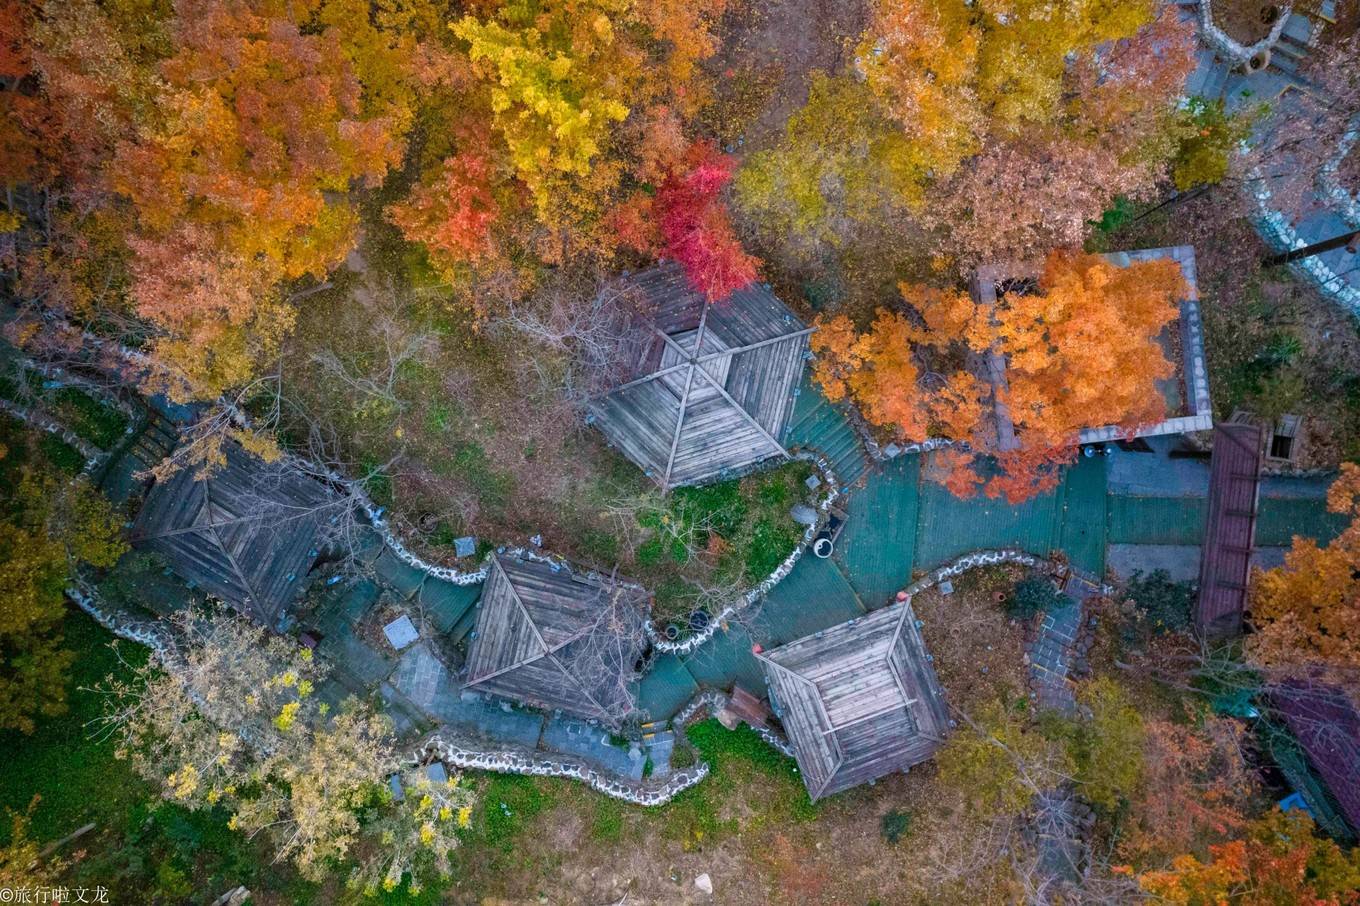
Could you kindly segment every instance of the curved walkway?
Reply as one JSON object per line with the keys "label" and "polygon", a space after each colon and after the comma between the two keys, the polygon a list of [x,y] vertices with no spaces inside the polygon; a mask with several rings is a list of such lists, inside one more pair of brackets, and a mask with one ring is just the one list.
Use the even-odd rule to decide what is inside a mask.
{"label": "curved walkway", "polygon": [[[1018,506],[981,498],[962,501],[923,476],[923,455],[911,452],[865,469],[858,486],[845,490],[848,518],[833,557],[794,556],[779,570],[760,607],[737,608],[704,639],[662,654],[639,683],[639,703],[654,721],[641,745],[628,750],[612,746],[599,728],[559,715],[546,715],[464,694],[438,655],[438,647],[460,641],[473,626],[482,573],[430,566],[402,545],[367,498],[357,495],[378,529],[361,555],[374,580],[333,577],[322,587],[327,606],[317,611],[322,651],[339,669],[331,696],[378,691],[405,737],[419,740],[415,753],[436,751],[456,765],[579,778],[600,791],[642,804],[657,804],[702,779],[705,768],[669,773],[669,720],[679,724],[698,707],[716,708],[735,684],[759,694],[765,681],[751,645],[777,646],[889,604],[899,589],[912,593],[961,570],[1007,559],[1034,565],[1057,554],[1084,574],[1103,576],[1111,544],[1153,554],[1168,546],[1193,552],[1202,533],[1207,467],[1154,454],[1125,454],[1084,459],[1066,470],[1057,489]],[[1328,540],[1339,527],[1324,511],[1325,479],[1275,479],[1264,485],[1260,523],[1263,544],[1286,544],[1293,532]],[[431,633],[396,657],[364,643],[354,627],[378,602],[383,587],[408,603]],[[849,429],[842,414],[818,400],[804,400],[826,437]],[[644,745],[652,752],[657,773],[643,780]],[[127,625],[122,633],[143,640],[146,628]],[[832,479],[822,510],[841,492]],[[342,476],[325,476],[352,487]]]}

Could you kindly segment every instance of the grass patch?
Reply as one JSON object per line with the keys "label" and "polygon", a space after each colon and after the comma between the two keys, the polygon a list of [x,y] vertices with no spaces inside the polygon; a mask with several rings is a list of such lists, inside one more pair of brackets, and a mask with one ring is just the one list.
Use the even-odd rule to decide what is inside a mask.
{"label": "grass patch", "polygon": [[515,839],[527,829],[537,815],[553,805],[554,796],[535,778],[516,775],[486,774],[480,789],[481,801],[468,834],[469,842],[510,853]]}
{"label": "grass patch", "polygon": [[44,433],[38,441],[38,447],[44,458],[60,471],[72,476],[80,473],[85,465],[84,456],[76,449],[55,435]]}
{"label": "grass patch", "polygon": [[811,464],[795,461],[772,470],[696,488],[678,488],[670,495],[664,508],[646,511],[638,515],[638,524],[650,535],[635,549],[632,567],[637,578],[655,590],[658,618],[683,625],[696,597],[693,582],[699,580],[714,586],[748,586],[762,580],[780,564],[799,543],[802,529],[789,514],[790,507],[813,496],[804,483],[813,470]]}
{"label": "grass patch", "polygon": [[732,789],[741,783],[744,774],[755,773],[773,781],[776,793],[767,804],[770,811],[798,821],[810,821],[817,817],[819,809],[809,798],[794,760],[776,750],[747,725],[729,731],[714,718],[691,725],[686,731],[686,735],[713,771],[707,783],[726,789]]}
{"label": "grass patch", "polygon": [[590,816],[589,831],[592,838],[603,843],[616,843],[621,839],[624,825],[624,804],[618,800],[602,794],[596,794],[591,796],[593,808]]}

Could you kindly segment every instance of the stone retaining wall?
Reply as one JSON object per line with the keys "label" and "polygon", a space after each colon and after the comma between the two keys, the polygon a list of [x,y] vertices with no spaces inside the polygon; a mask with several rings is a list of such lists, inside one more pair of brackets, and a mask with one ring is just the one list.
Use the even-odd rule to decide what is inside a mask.
{"label": "stone retaining wall", "polygon": [[1214,22],[1212,10],[1212,0],[1200,0],[1200,27],[1201,37],[1207,44],[1236,65],[1244,65],[1258,54],[1269,51],[1278,43],[1287,22],[1292,12],[1292,5],[1287,4],[1281,7],[1279,16],[1268,35],[1249,46],[1241,44],[1230,36]]}
{"label": "stone retaining wall", "polygon": [[0,410],[36,429],[44,431],[57,437],[77,451],[86,460],[82,471],[89,473],[99,466],[108,455],[72,432],[59,422],[35,410],[24,407],[8,400],[0,399]]}
{"label": "stone retaining wall", "polygon": [[664,805],[680,793],[696,785],[709,774],[709,766],[702,762],[690,768],[675,771],[663,780],[655,782],[642,781],[636,783],[609,776],[575,759],[549,756],[511,748],[499,749],[477,748],[449,738],[437,731],[418,747],[413,760],[419,764],[432,755],[447,764],[464,769],[473,769],[531,776],[548,776],[575,779],[603,794],[637,805],[651,807]]}

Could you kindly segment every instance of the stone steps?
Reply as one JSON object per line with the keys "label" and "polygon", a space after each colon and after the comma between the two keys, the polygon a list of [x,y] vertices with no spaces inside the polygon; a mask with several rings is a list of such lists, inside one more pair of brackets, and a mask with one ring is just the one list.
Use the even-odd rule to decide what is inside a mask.
{"label": "stone steps", "polygon": [[869,468],[869,461],[857,434],[843,413],[826,401],[814,387],[805,383],[801,394],[816,394],[815,402],[800,400],[799,411],[794,412],[797,419],[788,431],[788,446],[810,449],[826,456],[841,485],[848,486],[861,478]]}

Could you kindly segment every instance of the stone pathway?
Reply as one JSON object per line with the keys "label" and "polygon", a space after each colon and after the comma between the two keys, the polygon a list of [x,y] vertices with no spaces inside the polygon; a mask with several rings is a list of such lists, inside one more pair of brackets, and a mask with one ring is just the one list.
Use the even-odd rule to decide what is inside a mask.
{"label": "stone pathway", "polygon": [[1068,716],[1076,714],[1076,704],[1071,677],[1076,654],[1075,649],[1083,618],[1083,607],[1079,601],[1069,600],[1066,604],[1045,614],[1039,632],[1027,649],[1031,679],[1032,696],[1040,710],[1056,710]]}
{"label": "stone pathway", "polygon": [[[1223,37],[1204,27],[1202,18],[1207,0],[1176,0],[1183,16],[1197,21],[1201,40],[1198,67],[1187,81],[1186,94],[1224,102],[1230,113],[1254,108],[1264,101],[1272,104],[1276,116],[1297,101],[1299,92],[1313,89],[1296,73],[1323,29],[1336,18],[1335,0],[1321,0],[1317,13],[1292,12],[1269,44],[1270,66],[1248,75],[1241,66],[1241,49],[1224,42]],[[1274,207],[1266,181],[1257,181],[1254,199],[1257,207],[1256,225],[1264,240],[1278,251],[1300,248],[1360,228],[1360,203],[1344,190],[1317,190],[1315,208],[1297,221],[1284,216]],[[1326,296],[1360,317],[1360,267],[1356,255],[1339,248],[1295,263],[1292,268]]]}

